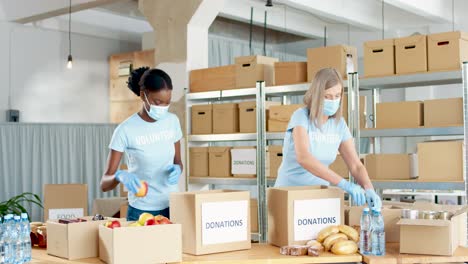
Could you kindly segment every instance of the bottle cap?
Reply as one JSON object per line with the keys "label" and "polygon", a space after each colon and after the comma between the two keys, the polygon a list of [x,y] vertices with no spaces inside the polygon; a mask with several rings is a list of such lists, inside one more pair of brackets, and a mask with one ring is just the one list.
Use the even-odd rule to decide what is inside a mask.
{"label": "bottle cap", "polygon": [[27,219],[28,218],[28,214],[26,213],[22,213],[21,216],[22,219]]}
{"label": "bottle cap", "polygon": [[14,220],[20,220],[20,216],[16,215],[14,216]]}
{"label": "bottle cap", "polygon": [[363,210],[363,211],[368,213],[370,211],[368,207],[365,207]]}

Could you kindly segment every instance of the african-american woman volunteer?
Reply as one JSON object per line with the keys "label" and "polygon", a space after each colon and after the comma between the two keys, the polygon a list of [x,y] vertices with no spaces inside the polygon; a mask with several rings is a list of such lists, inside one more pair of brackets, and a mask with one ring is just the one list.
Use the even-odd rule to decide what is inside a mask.
{"label": "african-american woman volunteer", "polygon": [[[106,171],[101,180],[101,190],[108,191],[114,189],[120,182],[129,190],[129,204],[127,216],[127,220],[138,220],[141,213],[146,212],[156,215],[160,214],[169,217],[169,193],[178,190],[178,182],[183,168],[181,160],[180,147],[180,141],[182,133],[179,121],[176,115],[168,112],[173,88],[171,78],[163,71],[158,69],[140,68],[132,72],[129,78],[128,86],[132,92],[141,98],[142,104],[140,111],[134,114],[118,126],[115,130],[109,146],[110,152]],[[148,191],[145,197],[139,198],[135,196],[139,189],[141,180],[148,182]],[[117,170],[124,151],[128,159],[128,171]]]}
{"label": "african-american woman volunteer", "polygon": [[[275,186],[329,185],[331,183],[346,191],[358,205],[368,204],[372,208],[381,208],[381,200],[374,190],[365,168],[362,164],[355,150],[354,143],[346,123],[342,117],[341,100],[343,93],[343,82],[339,72],[331,68],[324,68],[317,73],[310,88],[304,97],[305,107],[294,112],[288,125],[284,140],[283,153],[283,161],[279,169]],[[351,173],[356,179],[360,186],[350,182],[344,179],[327,167],[336,159],[338,151],[343,158]]]}

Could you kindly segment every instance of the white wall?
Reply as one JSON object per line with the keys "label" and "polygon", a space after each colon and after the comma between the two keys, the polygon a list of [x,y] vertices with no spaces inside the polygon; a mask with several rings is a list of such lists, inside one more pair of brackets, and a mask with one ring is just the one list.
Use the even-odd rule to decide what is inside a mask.
{"label": "white wall", "polygon": [[[0,65],[0,79],[2,84],[0,90],[0,121],[6,121],[5,109],[19,109],[21,113],[21,122],[54,122],[87,123],[106,123],[109,119],[108,91],[109,85],[109,74],[108,57],[112,54],[140,49],[140,43],[135,43],[78,34],[72,34],[72,51],[74,62],[72,71],[65,68],[68,54],[68,34],[64,32],[42,29],[34,27],[2,22],[0,26],[0,33],[3,37],[0,43],[0,57],[2,61]],[[9,105],[9,96],[12,100]]]}

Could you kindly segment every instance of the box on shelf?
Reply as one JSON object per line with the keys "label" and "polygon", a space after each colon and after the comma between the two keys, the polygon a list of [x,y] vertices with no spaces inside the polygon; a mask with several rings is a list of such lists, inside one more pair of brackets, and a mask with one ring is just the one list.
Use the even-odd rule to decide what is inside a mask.
{"label": "box on shelf", "polygon": [[183,252],[195,255],[200,255],[246,249],[251,249],[250,202],[250,195],[248,191],[223,190],[213,190],[211,191],[185,192],[183,193],[171,193],[170,198],[170,215],[173,222],[182,224],[183,238]]}
{"label": "box on shelf", "polygon": [[340,176],[344,178],[349,178],[349,170],[346,164],[341,155],[337,155],[335,161],[331,164],[330,164],[329,168]]}
{"label": "box on shelf", "polygon": [[269,161],[270,174],[269,175],[270,178],[276,178],[278,175],[278,171],[283,159],[283,146],[268,146],[267,151],[268,151]]}
{"label": "box on shelf", "polygon": [[291,105],[287,105],[271,106],[270,109],[268,123],[268,131],[271,132],[285,132],[287,128],[287,126],[293,113],[298,109],[302,107],[304,107],[304,105],[300,104],[295,104]]}
{"label": "box on shelf", "polygon": [[44,221],[69,218],[79,218],[88,215],[88,191],[87,184],[44,184]]}
{"label": "box on shelf", "polygon": [[458,31],[456,32],[449,32],[427,35],[428,55],[428,67],[429,71],[459,70],[463,62],[468,60],[468,33]]}
{"label": "box on shelf", "polygon": [[[239,103],[239,129],[240,133],[255,133],[256,131],[256,101],[251,101],[247,102],[243,102]],[[281,105],[281,102],[266,101],[265,104],[266,114],[266,118],[268,121],[269,113],[269,108],[274,105]]]}
{"label": "box on shelf", "polygon": [[128,227],[133,222],[121,222],[121,227],[112,229],[99,224],[99,258],[106,263],[111,264],[142,263],[173,263],[182,261],[182,226],[179,224],[171,224],[147,226],[135,227]]}
{"label": "box on shelf", "polygon": [[427,72],[428,68],[427,63],[427,48],[426,35],[416,35],[408,37],[395,39],[396,69],[396,74],[403,74],[423,72]]}
{"label": "box on shelf", "polygon": [[237,103],[227,103],[223,104],[213,104],[213,133],[216,134],[235,133],[239,132],[239,111]]}
{"label": "box on shelf", "polygon": [[413,178],[411,172],[411,159],[410,155],[406,154],[369,154],[365,156],[365,166],[367,170],[368,174],[371,179],[382,180],[408,180]]}
{"label": "box on shelf", "polygon": [[434,127],[457,126],[463,126],[463,98],[452,98],[448,99],[442,99],[428,100],[424,101],[424,127]]}
{"label": "box on shelf", "polygon": [[70,260],[73,260],[89,258],[95,258],[99,256],[98,245],[99,247],[99,226],[110,220],[117,220],[113,217],[103,221],[92,221],[93,216],[89,216],[85,217],[79,217],[88,221],[84,222],[65,224],[59,223],[58,220],[49,220],[47,223],[47,254]]}
{"label": "box on shelf", "polygon": [[386,39],[382,40],[369,41],[364,43],[364,77],[374,77],[394,75],[395,73],[395,46],[394,39]]}
{"label": "box on shelf", "polygon": [[213,106],[212,104],[209,104],[205,105],[193,105],[191,108],[191,134],[212,134],[213,132]]}
{"label": "box on shelf", "polygon": [[257,173],[256,172],[257,168],[256,161],[256,147],[235,147],[231,149],[231,174],[235,177],[255,177]]}
{"label": "box on shelf", "polygon": [[435,182],[439,181],[443,182],[458,181],[464,181],[463,172],[463,152],[464,150],[463,141],[437,141],[425,142],[417,144],[418,161],[419,181],[424,181]]}
{"label": "box on shelf", "polygon": [[257,199],[250,199],[250,212],[251,232],[253,233],[257,233],[258,231],[258,203]]}
{"label": "box on shelf", "polygon": [[190,71],[190,90],[189,88],[190,93],[224,90],[236,89],[236,65],[227,65],[229,66],[224,66],[200,69]]}
{"label": "box on shelf", "polygon": [[268,239],[271,244],[279,246],[303,244],[312,239],[316,238],[319,231],[328,226],[342,224],[344,223],[344,193],[336,187],[316,186],[307,186],[305,187],[293,187],[269,188],[267,193],[268,215]]}
{"label": "box on shelf", "polygon": [[303,83],[307,82],[307,62],[277,62],[274,64],[275,78],[275,85],[287,85],[294,84]]}
{"label": "box on shelf", "polygon": [[205,177],[209,175],[209,151],[208,147],[192,147],[189,149],[190,155],[190,176],[201,177]]}
{"label": "box on shelf", "polygon": [[131,116],[136,113],[141,109],[142,102],[139,98],[134,100],[118,101],[110,101],[110,122],[113,123],[120,123],[124,121]]}
{"label": "box on shelf", "polygon": [[419,101],[408,101],[404,102],[395,102],[379,103],[377,104],[376,123],[376,128],[380,129],[399,128],[418,128],[423,126],[424,117],[423,110],[423,103]]}
{"label": "box on shelf", "polygon": [[228,177],[232,176],[231,173],[231,157],[230,153],[231,147],[209,147],[209,176],[214,177]]}
{"label": "box on shelf", "polygon": [[357,50],[355,47],[343,45],[338,45],[336,46],[331,46],[315,48],[311,48],[307,49],[307,78],[308,82],[312,82],[316,74],[320,69],[329,67],[337,69],[341,74],[343,79],[347,79],[347,60],[350,59],[352,63],[353,67],[352,72],[358,72],[358,66],[357,59],[358,61]]}
{"label": "box on shelf", "polygon": [[255,55],[257,56],[244,56],[235,58],[236,72],[236,88],[251,88],[256,87],[256,81],[265,81],[265,86],[270,86],[274,85],[274,63],[279,61],[278,59],[269,57],[261,56]]}
{"label": "box on shelf", "polygon": [[139,99],[137,95],[136,95],[129,89],[127,85],[128,79],[128,74],[127,76],[115,78],[110,79],[110,87],[109,96],[111,101],[132,101],[137,100]]}
{"label": "box on shelf", "polygon": [[[366,128],[367,114],[367,101],[366,96],[360,96],[359,99],[359,112],[360,124],[360,128]],[[348,99],[347,95],[344,95],[342,101],[342,114],[344,119],[348,124]]]}
{"label": "box on shelf", "polygon": [[428,255],[440,255],[451,256],[459,246],[466,247],[467,227],[467,206],[453,206],[419,203],[415,203],[413,209],[437,211],[448,211],[454,214],[449,220],[413,219],[402,219],[397,223],[400,227],[400,253]]}

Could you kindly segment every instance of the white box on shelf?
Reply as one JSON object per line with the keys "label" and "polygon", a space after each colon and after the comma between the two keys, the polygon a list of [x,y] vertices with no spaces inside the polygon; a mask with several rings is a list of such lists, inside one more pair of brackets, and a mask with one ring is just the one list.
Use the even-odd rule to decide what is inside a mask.
{"label": "white box on shelf", "polygon": [[236,175],[256,175],[256,149],[253,147],[242,147],[236,148],[231,149],[231,174]]}

